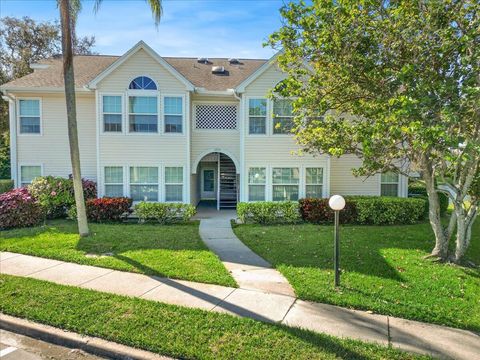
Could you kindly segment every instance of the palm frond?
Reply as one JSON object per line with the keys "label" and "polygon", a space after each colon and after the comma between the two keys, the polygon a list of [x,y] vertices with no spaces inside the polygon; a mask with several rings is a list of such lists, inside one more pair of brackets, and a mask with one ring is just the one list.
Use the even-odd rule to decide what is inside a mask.
{"label": "palm frond", "polygon": [[162,4],[162,0],[146,0],[150,7],[155,21],[155,25],[158,27],[161,17],[163,13]]}

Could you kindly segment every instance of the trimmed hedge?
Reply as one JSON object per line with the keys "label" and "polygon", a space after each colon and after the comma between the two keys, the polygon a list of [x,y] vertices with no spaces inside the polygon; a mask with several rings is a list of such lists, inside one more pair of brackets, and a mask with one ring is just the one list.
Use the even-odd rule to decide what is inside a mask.
{"label": "trimmed hedge", "polygon": [[299,202],[287,201],[285,202],[242,202],[237,204],[237,213],[240,219],[244,223],[274,224],[287,224],[299,222],[301,218],[299,210]]}
{"label": "trimmed hedge", "polygon": [[14,188],[14,185],[13,180],[5,179],[0,179],[0,194],[2,194],[8,192]]}
{"label": "trimmed hedge", "polygon": [[[119,197],[117,198],[106,198],[90,199],[86,201],[86,211],[88,220],[94,222],[109,222],[120,221],[130,213],[130,209],[132,205],[132,198]],[[68,212],[69,217],[76,220],[76,207],[72,206]]]}
{"label": "trimmed hedge", "polygon": [[162,224],[168,224],[178,222],[185,222],[187,221],[196,214],[196,210],[193,205],[180,203],[159,203],[141,202],[135,205],[134,212],[138,217],[141,224],[147,221],[156,221]]}
{"label": "trimmed hedge", "polygon": [[[66,178],[50,176],[43,177],[36,177],[28,187],[30,192],[37,200],[44,210],[46,217],[51,219],[65,217],[68,211],[75,203],[73,184],[72,178]],[[84,196],[85,200],[96,198],[97,194],[96,187],[96,183],[90,180],[82,179],[82,183],[84,191]]]}
{"label": "trimmed hedge", "polygon": [[[409,184],[408,191],[408,196],[410,197],[428,199],[428,195],[424,184],[420,182],[414,182]],[[449,200],[448,196],[444,193],[438,192],[440,207],[440,212],[442,216],[446,214],[449,206]],[[428,214],[429,209],[429,205],[427,200],[425,209],[425,213]]]}
{"label": "trimmed hedge", "polygon": [[18,188],[2,194],[0,196],[0,229],[4,229],[33,226],[39,224],[43,218],[42,208],[41,207],[30,194],[26,188]]}
{"label": "trimmed hedge", "polygon": [[[346,205],[344,210],[340,212],[340,221],[343,223],[353,223],[377,225],[390,224],[413,224],[423,219],[425,215],[424,211],[426,200],[417,198],[403,198],[391,197],[369,196],[353,196],[351,197],[346,197]],[[328,199],[300,199],[300,210],[303,220],[314,223],[325,223],[333,221],[333,211],[329,208]]]}

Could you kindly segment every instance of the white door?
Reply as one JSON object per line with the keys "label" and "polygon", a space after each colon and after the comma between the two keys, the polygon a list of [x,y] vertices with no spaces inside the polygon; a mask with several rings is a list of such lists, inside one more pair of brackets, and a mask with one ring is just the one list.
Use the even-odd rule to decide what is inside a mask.
{"label": "white door", "polygon": [[217,197],[216,190],[217,186],[216,182],[216,170],[214,167],[202,168],[201,185],[201,200],[216,199]]}

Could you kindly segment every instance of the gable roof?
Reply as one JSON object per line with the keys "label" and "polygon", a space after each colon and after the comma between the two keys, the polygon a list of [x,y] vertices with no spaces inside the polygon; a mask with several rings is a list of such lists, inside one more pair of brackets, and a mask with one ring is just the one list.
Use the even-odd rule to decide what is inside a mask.
{"label": "gable roof", "polygon": [[[93,87],[140,48],[150,53],[154,57],[174,75],[182,81],[189,89],[200,88],[211,91],[223,91],[235,88],[268,62],[264,59],[239,59],[239,64],[231,64],[227,58],[211,58],[207,64],[198,62],[197,58],[183,57],[161,57],[157,54],[143,42],[140,42],[122,56],[88,55],[74,57],[75,83],[77,89],[85,91],[88,86]],[[41,90],[64,91],[62,57],[55,57],[38,62],[40,64],[49,66],[35,66],[34,72],[23,77],[1,85],[0,89],[12,91],[18,90],[29,91]],[[226,69],[224,74],[212,74],[212,66],[222,66]]]}

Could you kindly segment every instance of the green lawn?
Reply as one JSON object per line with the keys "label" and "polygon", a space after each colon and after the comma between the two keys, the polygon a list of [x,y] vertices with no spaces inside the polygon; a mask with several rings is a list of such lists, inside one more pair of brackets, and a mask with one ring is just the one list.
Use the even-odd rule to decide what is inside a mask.
{"label": "green lawn", "polygon": [[209,251],[200,238],[198,232],[198,222],[165,226],[146,224],[90,224],[92,235],[86,238],[79,238],[74,221],[56,220],[49,223],[45,226],[33,228],[18,229],[0,232],[0,251],[9,251],[72,262],[146,274],[230,286],[236,286],[235,282],[216,255]]}
{"label": "green lawn", "polygon": [[195,359],[366,359],[415,359],[426,358],[371,344],[336,338],[329,336],[217,313],[168,305],[140,299],[131,298],[60,285],[34,279],[0,275],[0,312],[83,334],[94,336],[178,358]]}
{"label": "green lawn", "polygon": [[[429,223],[423,223],[418,225],[400,226],[343,226],[341,230],[341,251],[342,285],[339,291],[333,290],[333,239],[332,226],[321,226],[308,224],[275,226],[245,225],[236,226],[234,230],[238,237],[253,250],[273,264],[291,283],[299,297],[303,299],[360,309],[371,310],[378,313],[480,331],[480,268],[468,268],[436,263],[422,258],[433,249],[434,239]],[[477,221],[473,230],[472,246],[468,254],[469,259],[480,265],[480,221]]]}

